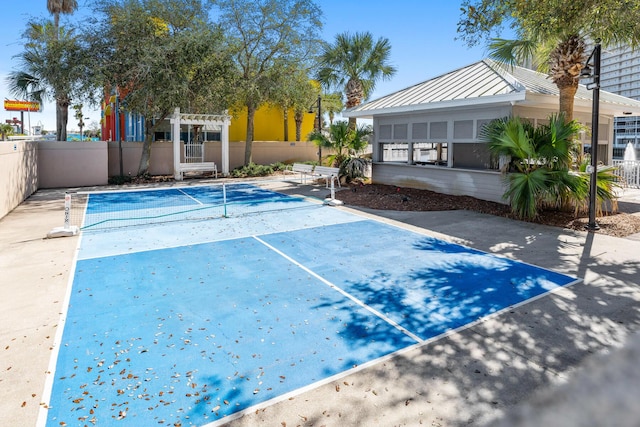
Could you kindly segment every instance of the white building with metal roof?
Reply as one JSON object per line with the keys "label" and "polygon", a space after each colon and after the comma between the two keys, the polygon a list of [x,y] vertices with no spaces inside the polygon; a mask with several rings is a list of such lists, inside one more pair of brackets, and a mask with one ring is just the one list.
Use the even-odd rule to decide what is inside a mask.
{"label": "white building with metal roof", "polygon": [[[508,66],[490,59],[486,59],[371,101],[344,112],[342,116],[373,119],[374,134],[372,143],[373,149],[372,181],[378,183],[426,189],[454,195],[468,195],[481,199],[506,203],[502,198],[505,188],[496,164],[491,158],[485,144],[480,141],[479,134],[483,125],[495,119],[516,115],[537,124],[548,123],[549,115],[558,112],[559,94],[557,87],[546,75],[525,68]],[[640,102],[600,90],[600,105],[598,155],[603,163],[609,163],[612,157],[613,117],[640,113]],[[573,118],[591,128],[592,91],[581,85],[576,93]],[[583,143],[589,145],[590,135],[582,135]]]}

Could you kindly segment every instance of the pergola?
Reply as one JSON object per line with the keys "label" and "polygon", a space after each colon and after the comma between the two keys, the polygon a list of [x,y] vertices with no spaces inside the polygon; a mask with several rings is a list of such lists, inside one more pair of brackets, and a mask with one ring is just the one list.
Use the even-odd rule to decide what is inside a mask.
{"label": "pergola", "polygon": [[[172,131],[174,162],[174,178],[177,180],[182,180],[184,171],[217,171],[217,165],[213,162],[204,162],[204,150],[202,154],[200,161],[193,162],[181,161],[181,157],[180,126],[183,124],[187,125],[212,126],[218,126],[221,130],[221,149],[222,175],[225,176],[229,174],[229,128],[231,121],[231,116],[226,114],[202,114],[180,113],[180,108],[175,108],[173,116],[169,119],[172,126]],[[185,144],[189,144],[186,140]]]}

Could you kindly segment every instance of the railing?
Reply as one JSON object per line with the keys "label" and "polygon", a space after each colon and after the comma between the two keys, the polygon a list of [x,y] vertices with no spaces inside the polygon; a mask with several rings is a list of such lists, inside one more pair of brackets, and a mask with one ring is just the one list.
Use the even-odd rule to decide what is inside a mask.
{"label": "railing", "polygon": [[200,142],[193,142],[191,143],[185,143],[184,146],[185,153],[184,154],[185,159],[185,163],[200,163],[204,162],[204,144]]}
{"label": "railing", "polygon": [[622,181],[622,185],[636,188],[640,188],[640,160],[633,161],[627,160],[613,160],[613,165],[616,166],[616,175],[618,175]]}

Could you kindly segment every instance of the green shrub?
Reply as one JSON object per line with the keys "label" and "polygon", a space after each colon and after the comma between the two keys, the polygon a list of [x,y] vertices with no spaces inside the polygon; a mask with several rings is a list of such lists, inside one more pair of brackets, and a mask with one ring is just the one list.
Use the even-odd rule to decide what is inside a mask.
{"label": "green shrub", "polygon": [[270,165],[258,165],[254,163],[251,163],[248,165],[236,168],[230,172],[231,177],[236,178],[255,177],[262,176],[266,176],[270,175],[274,173],[274,168]]}

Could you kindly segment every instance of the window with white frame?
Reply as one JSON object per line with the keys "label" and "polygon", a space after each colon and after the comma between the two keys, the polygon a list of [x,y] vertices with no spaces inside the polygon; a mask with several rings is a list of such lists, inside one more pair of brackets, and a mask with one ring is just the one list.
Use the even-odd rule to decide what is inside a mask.
{"label": "window with white frame", "polygon": [[382,161],[385,162],[394,162],[407,163],[409,160],[409,144],[405,142],[406,143],[387,142],[383,142],[378,146],[380,146]]}
{"label": "window with white frame", "polygon": [[448,142],[413,142],[413,163],[420,165],[428,164],[435,165],[446,165],[448,157]]}

